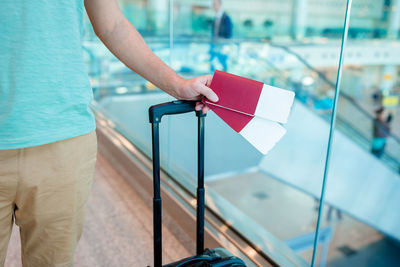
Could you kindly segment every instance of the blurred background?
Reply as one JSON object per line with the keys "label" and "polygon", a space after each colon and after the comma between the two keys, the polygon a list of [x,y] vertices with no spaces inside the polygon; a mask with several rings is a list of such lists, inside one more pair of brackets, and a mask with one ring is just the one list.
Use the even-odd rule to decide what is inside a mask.
{"label": "blurred background", "polygon": [[[288,132],[270,153],[263,156],[214,114],[210,111],[206,120],[206,178],[208,207],[225,219],[237,231],[282,266],[310,266],[313,250],[317,251],[316,266],[400,266],[400,39],[400,0],[353,0],[347,42],[344,48],[344,65],[337,108],[336,127],[332,147],[332,156],[329,166],[325,165],[346,7],[345,0],[214,0],[120,0],[120,7],[127,18],[138,30],[155,53],[183,77],[192,77],[212,73],[217,69],[243,76],[296,92],[296,98],[289,121],[285,126]],[[93,108],[104,115],[126,138],[146,156],[151,157],[151,131],[146,112],[150,105],[168,101],[170,97],[120,63],[100,42],[86,18],[83,45],[85,58],[95,97]],[[196,175],[196,122],[189,114],[166,119],[161,131],[162,166],[166,172],[189,191],[195,192]],[[325,195],[324,209],[318,213],[324,169],[329,167]],[[318,245],[313,247],[318,215],[322,217]]]}

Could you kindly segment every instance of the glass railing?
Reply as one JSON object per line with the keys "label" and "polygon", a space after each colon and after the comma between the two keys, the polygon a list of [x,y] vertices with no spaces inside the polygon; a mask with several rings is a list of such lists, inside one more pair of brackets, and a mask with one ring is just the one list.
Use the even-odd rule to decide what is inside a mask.
{"label": "glass railing", "polygon": [[[305,261],[291,252],[288,246],[294,238],[306,234],[312,235],[313,231],[309,221],[310,217],[316,218],[317,214],[313,208],[314,197],[285,186],[259,164],[263,157],[234,132],[224,125],[214,114],[210,113],[206,121],[207,132],[206,165],[207,201],[220,216],[228,220],[230,224],[266,252],[274,254],[273,258],[282,262],[296,262],[296,265],[305,266]],[[121,64],[122,69],[114,65],[112,74],[107,68],[108,76],[98,72],[98,78],[93,77],[92,82],[97,102],[109,119],[113,121],[117,129],[122,133],[147,155],[151,156],[150,128],[144,114],[149,106],[169,99],[166,95],[133,73],[128,74]],[[179,133],[183,132],[182,127],[195,123],[184,117],[179,120],[175,118],[165,119],[162,143],[167,145],[161,148],[164,153],[162,164],[166,170],[190,191],[195,192],[195,159],[186,147],[193,147],[194,152],[195,140]],[[230,55],[229,64],[232,68],[231,72],[289,89],[287,77],[279,76],[268,61],[257,60],[258,55],[253,52],[262,47],[268,48],[268,44],[245,40],[224,44],[234,56]],[[207,58],[211,44],[205,40],[191,40],[179,39],[174,45],[174,55],[185,54],[185,60],[172,62],[173,66],[184,76],[191,77],[211,72]],[[308,213],[308,218],[296,223],[288,203],[282,206],[282,210],[267,206],[263,208],[270,200],[280,201],[279,195],[271,195],[271,190],[297,196],[292,201],[301,200],[307,202],[308,209],[301,205],[296,208]],[[242,191],[244,199],[248,198],[249,204],[236,203],[232,197],[245,187],[240,184],[250,182],[248,187]],[[109,66],[115,63],[113,58],[101,51],[101,65]],[[292,230],[288,232],[274,226],[278,226],[280,220],[288,222]],[[150,44],[156,53],[162,56],[165,48],[151,42]],[[265,219],[266,212],[259,213],[259,209],[267,209],[269,215],[277,219],[272,222]],[[254,61],[254,65],[244,68],[246,61]],[[308,242],[307,252],[312,249],[312,242]],[[248,209],[246,205],[255,205],[259,208]],[[188,136],[195,136],[195,132],[186,131]],[[326,147],[322,138],[319,147]],[[303,153],[307,153],[306,148],[302,148]],[[232,188],[226,187],[227,183],[231,184]],[[324,168],[321,161],[320,169]],[[234,58],[240,58],[236,63]],[[133,125],[140,125],[136,129]],[[291,205],[298,205],[293,201]],[[275,249],[270,250],[272,244]],[[263,185],[256,186],[257,182]]]}
{"label": "glass railing", "polygon": [[[395,228],[400,219],[395,207],[400,200],[395,193],[400,188],[398,176],[400,143],[395,130],[386,138],[386,146],[382,157],[378,158],[370,153],[373,136],[374,107],[359,101],[345,87],[353,83],[343,83],[339,98],[332,156],[327,185],[326,208],[318,215],[318,210],[328,145],[329,123],[332,118],[334,89],[337,72],[345,5],[345,1],[310,1],[306,9],[314,15],[308,18],[316,23],[301,29],[295,29],[291,20],[295,10],[301,8],[291,1],[252,1],[250,5],[228,0],[223,1],[234,25],[233,38],[215,42],[209,37],[214,14],[207,1],[172,1],[173,10],[161,0],[164,10],[156,9],[149,13],[138,1],[126,0],[120,2],[127,17],[137,26],[154,52],[183,76],[192,77],[212,73],[213,69],[223,70],[296,92],[296,99],[289,121],[285,126],[288,133],[267,156],[262,156],[211,112],[206,117],[206,175],[208,207],[275,261],[284,266],[304,266],[311,265],[317,217],[323,218],[320,231],[317,264],[336,266],[369,266],[356,255],[368,251],[375,255],[380,243],[375,240],[384,241],[391,262],[396,259],[397,244],[400,234]],[[84,44],[86,58],[97,105],[115,125],[117,129],[147,156],[151,157],[150,126],[147,119],[147,108],[151,105],[170,100],[169,96],[128,69],[107,51],[88,28]],[[194,154],[195,146],[195,120],[184,115],[164,120],[161,131],[162,166],[174,179],[194,194],[196,166]],[[368,32],[351,23],[350,39],[368,38],[357,42],[361,49],[372,38],[378,39],[376,47],[386,40],[373,29]],[[377,0],[362,4],[355,0],[355,12],[358,22],[368,20],[363,14],[374,13],[370,20],[376,17]],[[320,14],[311,9],[319,5]],[[315,54],[320,56],[320,62],[314,58]],[[295,36],[300,36],[300,40],[291,40]],[[344,68],[345,75],[352,68]],[[383,259],[376,255],[374,261]],[[271,18],[265,18],[266,14],[271,14]],[[361,68],[369,68],[360,63]],[[169,22],[172,28],[165,27]],[[367,250],[368,244],[374,247]]]}
{"label": "glass railing", "polygon": [[[251,40],[237,40],[222,44],[230,54],[228,58],[229,71],[273,85],[294,90],[298,101],[318,116],[329,122],[332,106],[332,96],[322,95],[314,88],[321,89],[323,84],[331,91],[333,84],[324,75],[306,65],[295,56],[280,47],[276,53],[279,57],[283,50],[284,57],[290,57],[291,64],[297,61],[296,66],[303,69],[303,81],[296,80],[290,71],[286,71],[279,63],[274,63],[272,58],[267,57],[263,58],[263,49],[270,50],[277,46],[272,46],[268,43]],[[138,95],[138,100],[142,101],[142,95],[147,95],[147,99],[155,98],[154,102],[149,102],[148,105],[163,101],[169,98],[160,95],[160,91],[138,76],[122,68],[116,67],[111,77],[94,81],[93,85],[96,95],[100,98],[96,99],[101,102],[101,96],[105,96],[108,100],[111,96],[124,97],[130,95]],[[339,101],[339,107],[337,119],[337,129],[369,153],[372,140],[372,117],[363,110],[347,96],[342,96]],[[179,38],[175,44],[175,55],[184,48],[185,60],[180,61],[176,60],[172,63],[178,71],[186,76],[191,77],[207,73],[210,67],[207,57],[210,45],[206,40],[202,39],[189,40],[185,38]],[[188,170],[182,170],[180,166],[170,167],[183,159],[177,159],[172,163],[174,156],[168,155],[169,160],[165,163],[170,173],[180,178],[181,182],[194,191],[194,183],[189,181],[194,178],[183,178],[190,177]],[[399,144],[397,140],[393,139],[394,145],[389,143],[393,138],[389,136],[387,150],[381,160],[394,170],[398,169],[398,162],[396,157],[390,157],[391,151],[398,152],[394,147]],[[168,60],[167,46],[159,45],[157,39],[153,38],[150,43],[156,53]],[[130,139],[149,155],[150,151],[149,139],[146,145],[143,140],[145,132],[142,137],[136,137],[132,134]],[[125,122],[121,122],[119,129],[127,136],[136,131],[133,129],[124,129]],[[118,64],[110,57],[105,59],[104,65]],[[304,76],[314,79],[311,84],[304,84]],[[121,116],[116,113],[113,119],[118,122]],[[169,140],[169,146],[173,145],[174,140]],[[265,229],[270,229],[271,225],[267,225]],[[199,68],[203,63],[204,69]],[[250,66],[243,66],[253,62]],[[246,165],[241,169],[245,171]],[[198,51],[206,51],[202,54]],[[351,116],[345,115],[350,112]],[[319,198],[312,193],[313,197]],[[146,112],[142,109],[141,113]]]}

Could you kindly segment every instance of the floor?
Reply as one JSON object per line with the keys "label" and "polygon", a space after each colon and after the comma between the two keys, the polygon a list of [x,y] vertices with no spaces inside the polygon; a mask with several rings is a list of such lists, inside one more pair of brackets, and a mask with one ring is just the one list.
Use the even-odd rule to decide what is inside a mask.
{"label": "floor", "polygon": [[[153,262],[152,215],[151,209],[127,183],[110,165],[103,157],[99,154],[96,169],[94,183],[88,205],[83,234],[76,251],[75,262],[75,267],[86,267],[91,266],[102,267],[117,266],[121,267],[125,266],[136,267],[151,266]],[[167,263],[190,255],[186,245],[176,238],[177,234],[164,227],[163,232],[163,261]],[[21,267],[20,252],[20,247],[17,227],[14,228],[7,255],[5,267]],[[184,239],[183,234],[178,236]]]}
{"label": "floor", "polygon": [[[315,231],[317,216],[318,202],[308,195],[262,173],[254,172],[255,173],[233,176],[225,179],[208,182],[207,186],[215,191],[275,236],[284,241],[304,236]],[[330,220],[328,220],[328,206],[324,206],[321,228],[331,227],[333,231],[332,239],[329,243],[327,266],[332,267],[362,266],[394,267],[400,266],[400,243],[389,239],[374,229],[356,220],[352,217],[343,213],[339,216],[335,209],[331,214]],[[313,239],[303,242],[304,251],[296,251],[310,263],[312,256]]]}

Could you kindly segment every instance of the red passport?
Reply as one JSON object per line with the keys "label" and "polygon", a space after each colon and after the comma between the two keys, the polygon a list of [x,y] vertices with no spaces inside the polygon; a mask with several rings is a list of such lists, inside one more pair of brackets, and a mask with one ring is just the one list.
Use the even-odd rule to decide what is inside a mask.
{"label": "red passport", "polygon": [[233,129],[245,138],[264,154],[283,136],[286,131],[278,122],[282,123],[286,123],[294,97],[294,93],[290,91],[267,85],[261,82],[217,70],[214,74],[210,87],[219,97],[219,102],[211,102],[205,98],[201,101],[212,110]]}

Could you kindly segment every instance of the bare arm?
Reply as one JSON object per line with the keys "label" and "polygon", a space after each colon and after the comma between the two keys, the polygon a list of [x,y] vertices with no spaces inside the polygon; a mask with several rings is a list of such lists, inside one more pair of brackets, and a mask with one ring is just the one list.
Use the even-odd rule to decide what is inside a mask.
{"label": "bare arm", "polygon": [[[195,100],[200,99],[203,95],[212,101],[218,101],[218,97],[208,86],[211,81],[211,76],[207,75],[191,79],[184,79],[178,75],[151,51],[141,36],[130,22],[124,16],[119,8],[117,0],[85,0],[85,7],[96,34],[112,53],[128,67],[169,94],[179,99]],[[198,106],[203,107],[200,103]]]}

